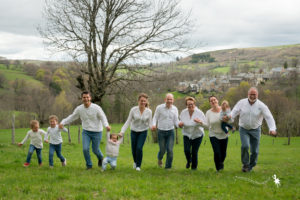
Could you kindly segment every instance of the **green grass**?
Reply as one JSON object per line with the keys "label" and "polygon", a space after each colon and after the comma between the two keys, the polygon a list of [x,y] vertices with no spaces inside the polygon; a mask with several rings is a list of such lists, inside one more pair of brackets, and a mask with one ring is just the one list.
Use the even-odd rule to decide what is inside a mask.
{"label": "green grass", "polygon": [[228,73],[230,70],[230,66],[227,66],[223,67],[219,67],[212,70],[213,72],[224,73]]}
{"label": "green grass", "polygon": [[[300,159],[299,155],[300,147],[300,138],[292,138],[290,146],[286,145],[287,138],[272,138],[268,136],[262,136],[258,164],[251,173],[242,173],[240,159],[240,142],[238,134],[230,135],[227,156],[225,163],[225,170],[220,173],[216,173],[214,166],[212,150],[207,133],[204,138],[199,151],[199,164],[197,172],[185,169],[185,161],[181,135],[179,142],[174,148],[173,170],[167,171],[157,167],[157,160],[158,144],[153,144],[147,141],[144,147],[144,155],[141,173],[132,170],[132,159],[130,146],[127,133],[125,139],[125,143],[121,145],[116,170],[108,170],[102,173],[96,165],[92,170],[85,171],[85,163],[82,153],[82,145],[77,143],[78,126],[71,126],[72,143],[68,144],[67,134],[63,133],[64,142],[62,146],[62,153],[67,159],[68,163],[66,167],[62,167],[56,155],[54,155],[54,169],[48,169],[48,157],[49,145],[45,144],[42,152],[44,165],[38,168],[37,159],[33,154],[31,165],[27,168],[22,167],[28,151],[29,141],[21,147],[11,144],[11,130],[0,130],[0,199],[185,199],[247,199],[251,200],[270,199],[300,199]],[[28,129],[16,129],[16,141],[21,141],[25,135]],[[277,188],[272,178],[275,173],[280,180],[282,184]],[[118,132],[122,125],[112,124],[113,132]],[[105,135],[100,146],[104,154],[105,151]],[[91,152],[92,163],[97,164],[96,156]]]}
{"label": "green grass", "polygon": [[24,72],[20,71],[0,68],[0,72],[3,73],[3,74],[8,81],[15,81],[17,79],[22,80],[22,79],[26,81],[33,86],[38,87],[36,86],[42,87],[43,85],[40,81],[36,80],[32,77],[25,74]]}

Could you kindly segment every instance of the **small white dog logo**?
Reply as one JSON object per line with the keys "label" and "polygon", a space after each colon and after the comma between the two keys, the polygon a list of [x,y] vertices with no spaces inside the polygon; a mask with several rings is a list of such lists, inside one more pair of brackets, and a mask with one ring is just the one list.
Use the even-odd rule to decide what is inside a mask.
{"label": "small white dog logo", "polygon": [[280,186],[280,182],[279,178],[276,177],[276,174],[273,175],[274,182],[278,188]]}

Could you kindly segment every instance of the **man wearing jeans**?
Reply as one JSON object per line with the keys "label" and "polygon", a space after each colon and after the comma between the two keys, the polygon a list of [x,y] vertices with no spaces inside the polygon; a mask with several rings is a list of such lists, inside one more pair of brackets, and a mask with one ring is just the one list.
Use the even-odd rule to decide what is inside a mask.
{"label": "man wearing jeans", "polygon": [[154,114],[153,121],[153,125],[151,129],[153,131],[157,129],[158,129],[158,141],[159,145],[158,160],[158,164],[161,168],[162,166],[162,160],[165,153],[167,150],[167,156],[165,165],[165,169],[170,169],[172,166],[173,155],[174,137],[174,129],[176,125],[177,127],[179,122],[178,117],[178,109],[173,105],[174,99],[173,95],[169,93],[168,93],[165,98],[165,104],[158,105]]}
{"label": "man wearing jeans", "polygon": [[[276,134],[276,127],[274,119],[270,111],[266,105],[258,99],[258,91],[255,87],[251,87],[248,92],[248,98],[243,99],[238,102],[234,107],[231,113],[231,117],[234,118],[239,115],[239,128],[241,143],[242,144],[241,149],[241,158],[243,166],[242,169],[243,172],[247,172],[251,171],[254,166],[256,165],[259,151],[259,147],[261,131],[261,127],[263,118],[265,119],[269,128],[269,134],[275,136]],[[251,151],[250,160],[249,159],[249,146]]]}
{"label": "man wearing jeans", "polygon": [[103,125],[105,126],[107,131],[110,131],[110,127],[107,120],[106,116],[101,107],[96,104],[91,103],[91,96],[89,92],[83,92],[81,95],[83,104],[78,106],[71,115],[66,118],[62,120],[59,126],[61,129],[66,124],[68,124],[80,118],[82,122],[82,135],[83,151],[84,157],[86,161],[86,165],[87,169],[92,169],[92,162],[90,156],[89,150],[90,146],[90,142],[92,142],[92,149],[93,153],[97,156],[98,160],[98,166],[101,167],[102,165],[103,155],[99,147],[102,137]]}

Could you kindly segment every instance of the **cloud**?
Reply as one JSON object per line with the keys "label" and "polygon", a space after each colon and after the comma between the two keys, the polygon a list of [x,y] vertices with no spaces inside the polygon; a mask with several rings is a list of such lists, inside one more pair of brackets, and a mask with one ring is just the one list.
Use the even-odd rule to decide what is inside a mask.
{"label": "cloud", "polygon": [[[194,23],[194,30],[191,34],[190,38],[192,43],[198,42],[201,43],[194,53],[206,51],[233,48],[239,48],[293,44],[300,43],[300,11],[300,0],[181,0],[180,7],[186,12],[192,11],[191,16]],[[2,0],[0,10],[0,56],[4,56],[10,58],[53,59],[61,59],[66,57],[62,55],[52,55],[44,49],[42,40],[37,32],[36,27],[40,24],[44,23],[42,16],[42,9],[44,4],[44,0]]]}

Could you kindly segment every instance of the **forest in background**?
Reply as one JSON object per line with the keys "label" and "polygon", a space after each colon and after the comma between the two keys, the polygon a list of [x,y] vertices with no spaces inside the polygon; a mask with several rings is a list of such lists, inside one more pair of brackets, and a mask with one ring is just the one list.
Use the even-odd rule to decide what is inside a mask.
{"label": "forest in background", "polygon": [[[185,58],[176,57],[173,63],[151,63],[140,66],[141,70],[149,70],[135,81],[124,82],[123,87],[110,87],[102,102],[102,106],[110,123],[124,123],[131,107],[137,104],[137,97],[140,92],[146,92],[150,97],[150,108],[154,111],[156,106],[163,102],[164,95],[168,92],[172,92],[175,97],[175,104],[180,111],[185,108],[184,100],[185,96],[194,96],[197,100],[197,106],[205,112],[210,108],[207,97],[213,94],[217,96],[220,100],[227,99],[233,107],[239,99],[247,97],[247,91],[250,86],[248,82],[242,82],[238,87],[230,88],[224,93],[206,93],[205,92],[185,94],[177,93],[176,88],[179,82],[196,80],[202,77],[213,77],[221,73],[231,73],[231,69],[234,65],[239,72],[269,69],[277,67],[299,67],[300,51],[300,45],[291,45],[286,46],[259,48],[233,49],[195,54]],[[34,61],[26,60],[8,60],[1,57],[0,62],[0,128],[10,128],[13,114],[15,115],[16,128],[27,127],[30,120],[34,118],[38,119],[42,126],[48,126],[48,115],[55,114],[61,119],[70,114],[76,106],[81,103],[77,78],[81,72],[78,64],[71,62]],[[279,136],[300,136],[300,86],[299,73],[290,78],[282,77],[258,86],[260,92],[259,99],[266,103],[273,114],[277,124]],[[215,71],[219,68],[226,68],[222,71]],[[264,124],[264,131],[266,134],[266,128]],[[119,70],[120,74],[125,73]]]}

